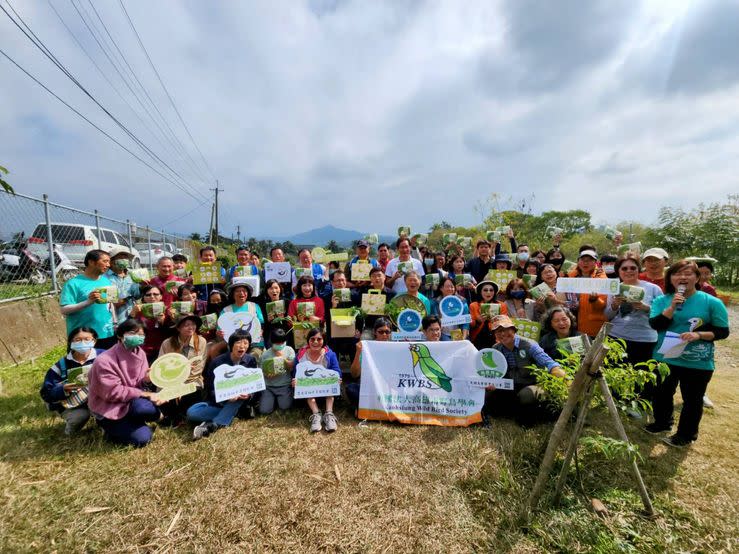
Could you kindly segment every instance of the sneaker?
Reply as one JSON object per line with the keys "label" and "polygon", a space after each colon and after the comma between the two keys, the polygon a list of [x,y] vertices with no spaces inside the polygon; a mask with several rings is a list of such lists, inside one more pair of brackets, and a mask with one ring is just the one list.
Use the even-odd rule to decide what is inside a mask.
{"label": "sneaker", "polygon": [[693,440],[682,437],[677,434],[670,435],[672,436],[662,438],[662,442],[670,446],[679,448],[683,448],[691,444]]}
{"label": "sneaker", "polygon": [[711,400],[707,395],[703,395],[703,404],[704,408],[710,409],[714,409],[714,404]]}
{"label": "sneaker", "polygon": [[309,418],[310,424],[310,433],[320,432],[322,428],[322,416],[320,412],[312,414]]}
{"label": "sneaker", "polygon": [[650,424],[643,427],[645,431],[651,434],[657,435],[664,432],[670,431],[673,428],[670,426],[665,426],[661,424],[655,422]]}
{"label": "sneaker", "polygon": [[326,412],[323,417],[323,422],[326,432],[333,432],[337,430],[337,419],[333,412]]}
{"label": "sneaker", "polygon": [[209,435],[217,430],[217,426],[211,422],[203,422],[195,427],[193,431],[193,440],[198,440]]}

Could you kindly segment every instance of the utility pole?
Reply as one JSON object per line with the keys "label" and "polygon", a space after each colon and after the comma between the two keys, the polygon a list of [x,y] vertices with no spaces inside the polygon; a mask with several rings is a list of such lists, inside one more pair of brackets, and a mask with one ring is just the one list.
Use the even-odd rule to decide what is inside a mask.
{"label": "utility pole", "polygon": [[216,180],[216,185],[215,189],[210,189],[215,192],[215,200],[214,209],[215,213],[214,217],[215,237],[213,243],[217,247],[219,232],[219,221],[218,217],[219,213],[219,207],[218,200],[219,192],[223,192],[225,190],[219,188],[219,182],[220,181]]}
{"label": "utility pole", "polygon": [[240,246],[241,242],[240,225],[237,225],[237,241]]}

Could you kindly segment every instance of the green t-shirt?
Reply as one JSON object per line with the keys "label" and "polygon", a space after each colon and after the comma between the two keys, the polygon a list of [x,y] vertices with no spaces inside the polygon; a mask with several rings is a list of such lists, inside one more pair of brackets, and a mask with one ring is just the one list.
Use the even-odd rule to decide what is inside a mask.
{"label": "green t-shirt", "polygon": [[[99,304],[95,303],[79,311],[66,316],[67,335],[77,327],[85,326],[93,328],[100,339],[111,337],[114,332],[112,316],[109,304]],[[113,286],[112,282],[104,274],[96,279],[91,279],[84,275],[80,274],[66,282],[61,292],[60,301],[61,306],[77,304],[86,300],[91,292],[99,288]]]}
{"label": "green t-shirt", "polygon": [[[728,312],[722,301],[701,291],[698,291],[685,300],[682,310],[675,310],[669,329],[659,331],[653,357],[656,360],[690,368],[710,370],[714,370],[714,342],[699,340],[687,344],[682,354],[676,358],[664,358],[662,354],[658,353],[667,330],[680,334],[698,329],[702,326],[708,324],[718,327],[729,327]],[[651,306],[650,318],[661,314],[672,302],[674,294],[667,294],[655,298]]]}
{"label": "green t-shirt", "polygon": [[[291,381],[291,371],[285,364],[280,371],[273,374],[271,372],[272,369],[268,360],[275,358],[275,352],[271,347],[263,352],[260,362],[265,375],[264,374],[266,386],[276,387],[289,385]],[[286,345],[282,351],[283,359],[290,361],[294,361],[295,357],[295,353],[294,349]]]}

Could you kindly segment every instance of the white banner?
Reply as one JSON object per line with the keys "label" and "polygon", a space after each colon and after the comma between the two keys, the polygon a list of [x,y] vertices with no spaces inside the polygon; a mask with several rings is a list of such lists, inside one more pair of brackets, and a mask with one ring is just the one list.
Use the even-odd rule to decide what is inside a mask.
{"label": "white banner", "polygon": [[476,371],[477,349],[468,341],[398,343],[394,342],[362,341],[362,373],[358,417],[362,419],[399,421],[403,423],[451,426],[465,426],[481,421],[480,412],[484,402],[484,389],[473,385],[470,381],[479,376]]}
{"label": "white banner", "polygon": [[223,402],[241,395],[250,394],[265,390],[266,388],[262,370],[259,368],[249,368],[239,365],[232,366],[227,364],[223,364],[214,369],[215,378],[214,383],[216,402]]}
{"label": "white banner", "polygon": [[296,385],[294,391],[294,399],[336,396],[340,396],[340,377],[337,371],[328,369],[321,365],[305,360],[297,364],[295,377],[296,381]]}
{"label": "white banner", "polygon": [[556,287],[557,293],[585,293],[583,294],[593,293],[607,295],[615,295],[619,293],[620,285],[619,279],[587,278],[572,278],[561,277],[557,280]]}

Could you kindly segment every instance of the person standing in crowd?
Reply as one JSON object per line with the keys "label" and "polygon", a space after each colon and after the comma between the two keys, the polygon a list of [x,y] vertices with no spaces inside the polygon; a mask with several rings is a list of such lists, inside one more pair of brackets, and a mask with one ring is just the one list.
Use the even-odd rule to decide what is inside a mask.
{"label": "person standing in crowd", "polygon": [[88,407],[104,432],[105,438],[115,443],[140,447],[147,445],[153,437],[153,430],[146,424],[158,421],[162,415],[157,407],[163,403],[154,392],[147,390],[151,385],[148,375],[149,367],[145,353],[142,348],[145,339],[143,323],[130,318],[120,324],[116,330],[117,344],[105,352],[97,356],[88,375],[89,387]]}
{"label": "person standing in crowd", "polygon": [[709,295],[717,297],[717,292],[715,288],[711,283],[714,272],[714,268],[712,262],[707,260],[697,260],[696,264],[699,270],[701,276],[699,282],[699,289]]}
{"label": "person standing in crowd", "polygon": [[464,271],[472,275],[476,282],[481,282],[490,270],[494,268],[494,259],[491,255],[491,244],[485,239],[477,240],[476,247],[477,256],[470,259],[465,266]]}
{"label": "person standing in crowd", "polygon": [[[558,271],[554,265],[549,263],[544,263],[540,268],[534,286],[537,286],[544,282],[552,291],[542,298],[538,298],[535,302],[534,315],[535,320],[540,320],[543,315],[547,310],[557,306],[564,306],[570,308],[566,293],[556,293],[558,275]],[[576,309],[577,304],[576,301],[574,304]]]}
{"label": "person standing in crowd", "polygon": [[[228,295],[229,304],[222,310],[221,315],[231,313],[247,313],[256,318],[259,323],[259,327],[252,327],[250,334],[250,348],[249,353],[259,361],[261,354],[264,349],[264,342],[261,325],[264,325],[264,317],[261,309],[258,304],[252,300],[253,294],[252,286],[242,277],[235,277],[229,284],[226,290]],[[223,337],[223,333],[220,329],[216,332],[219,337]]]}
{"label": "person standing in crowd", "polygon": [[391,260],[390,251],[390,246],[386,243],[380,243],[377,250],[378,252],[377,262],[379,266],[385,273],[388,265]]}
{"label": "person standing in crowd", "polygon": [[90,418],[90,414],[87,403],[88,391],[87,386],[73,380],[68,380],[68,375],[71,370],[81,367],[89,369],[97,356],[105,351],[95,349],[96,333],[91,327],[81,327],[72,330],[69,334],[67,340],[67,353],[54,364],[47,372],[40,393],[41,397],[47,404],[48,409],[59,413],[65,424],[65,435],[70,436],[81,430]]}
{"label": "person standing in crowd", "polygon": [[398,256],[394,258],[387,264],[386,271],[386,286],[397,294],[406,292],[406,283],[404,277],[404,272],[398,269],[398,264],[403,263],[409,265],[409,272],[412,263],[412,270],[416,272],[421,278],[425,275],[422,262],[410,256],[411,249],[410,240],[406,237],[402,237],[397,240],[396,245]]}
{"label": "person standing in crowd", "polygon": [[172,257],[174,268],[174,272],[176,276],[183,278],[187,278],[187,268],[188,258],[183,254],[174,254]]}
{"label": "person standing in crowd", "polygon": [[[264,338],[268,339],[274,329],[281,329],[287,334],[291,327],[289,321],[274,321],[277,319],[286,318],[290,300],[285,294],[281,285],[276,279],[270,279],[265,284],[265,290],[263,302],[261,306],[263,314],[265,314],[265,324],[262,329]],[[279,314],[271,313],[267,310],[267,304],[273,302],[283,301],[284,313],[280,316]]]}
{"label": "person standing in crowd", "polygon": [[351,280],[352,272],[352,265],[358,263],[366,263],[370,264],[372,268],[378,267],[378,262],[374,259],[370,257],[370,250],[368,241],[362,239],[357,242],[355,252],[356,250],[356,254],[346,265],[344,271],[347,277],[347,285],[349,288],[356,289],[360,292],[366,292],[370,285],[369,280],[360,280],[355,282]]}
{"label": "person standing in crowd", "polygon": [[[654,359],[667,363],[671,373],[657,386],[653,404],[654,422],[644,428],[651,433],[671,431],[673,423],[673,397],[679,384],[683,402],[676,433],[663,439],[670,446],[685,447],[697,439],[703,408],[703,398],[714,371],[714,342],[729,337],[728,311],[720,300],[697,289],[701,273],[693,261],[681,260],[671,265],[666,274],[665,295],[658,297],[652,302],[650,314],[650,325],[658,331],[658,338],[653,355]],[[661,351],[668,332],[677,334],[680,342],[669,351],[675,354],[667,358]]]}
{"label": "person standing in crowd", "polygon": [[497,304],[499,313],[494,315],[507,314],[507,306],[497,301],[499,286],[492,281],[483,280],[476,286],[477,300],[469,305],[469,309],[472,320],[470,326],[470,338],[477,349],[491,348],[495,341],[491,323],[493,317],[482,313],[481,304]]}
{"label": "person standing in crowd", "polygon": [[530,257],[530,261],[535,260],[540,265],[545,263],[546,261],[546,253],[542,250],[536,250]]}
{"label": "person standing in crowd", "polygon": [[128,274],[128,270],[132,256],[129,251],[120,251],[112,256],[110,260],[110,268],[105,274],[118,291],[118,301],[113,303],[115,314],[115,322],[121,322],[128,318],[134,306],[136,300],[140,294],[139,287]]}
{"label": "person standing in crowd", "polygon": [[166,256],[162,256],[157,262],[156,266],[157,270],[157,275],[150,279],[148,284],[158,288],[162,295],[161,299],[157,300],[164,303],[167,308],[177,299],[177,295],[178,287],[186,281],[174,275],[174,263],[171,257]]}
{"label": "person standing in crowd", "polygon": [[75,328],[86,327],[94,329],[98,338],[97,346],[101,349],[107,349],[115,344],[112,305],[104,303],[100,288],[114,286],[105,274],[108,270],[110,265],[110,258],[108,253],[102,250],[90,250],[84,258],[84,271],[64,284],[60,297],[60,311],[66,318],[67,335]]}
{"label": "person standing in crowd", "polygon": [[529,258],[529,248],[527,244],[519,244],[517,248],[517,253],[515,269],[517,273],[517,277],[521,278],[525,272],[525,265]]}
{"label": "person standing in crowd", "polygon": [[468,304],[474,301],[474,293],[477,282],[474,276],[468,284],[456,284],[457,280],[457,276],[461,276],[465,274],[465,268],[466,266],[464,257],[459,254],[452,254],[447,265],[448,270],[447,277],[453,280],[455,283],[457,295],[464,299]]}
{"label": "person standing in crowd", "polygon": [[187,283],[178,286],[178,301],[191,302],[193,307],[193,312],[195,315],[202,316],[206,313],[207,309],[208,303],[197,298],[197,293],[194,285]]}
{"label": "person standing in crowd", "polygon": [[422,330],[425,336],[425,341],[430,342],[438,342],[441,340],[442,332],[441,323],[439,317],[435,315],[427,315],[422,320]]}
{"label": "person standing in crowd", "polygon": [[645,290],[644,298],[639,301],[629,302],[623,297],[619,295],[612,296],[606,308],[605,315],[613,323],[609,336],[625,340],[626,352],[629,363],[635,364],[651,360],[658,333],[649,325],[649,314],[653,300],[662,295],[662,291],[657,285],[639,279],[639,259],[634,253],[628,253],[618,259],[614,267],[616,273],[624,285],[639,287]]}
{"label": "person standing in crowd", "polygon": [[270,258],[272,262],[278,263],[286,261],[285,256],[283,250],[279,247],[273,247],[270,251]]}
{"label": "person standing in crowd", "polygon": [[[346,309],[358,306],[360,298],[353,289],[350,300],[346,301],[342,301],[338,296],[333,294],[335,291],[347,289],[348,282],[345,273],[339,269],[332,274],[331,282],[331,286],[326,289],[327,293],[323,297],[324,306],[331,307],[326,311],[325,318],[327,331],[331,329],[331,309]],[[349,337],[339,337],[329,336],[328,341],[328,345],[338,356],[345,355],[353,359],[355,352],[355,346],[357,342],[357,336]]]}
{"label": "person standing in crowd", "polygon": [[421,276],[414,271],[411,271],[406,274],[404,278],[406,291],[405,292],[407,295],[418,298],[424,305],[427,314],[430,314],[432,310],[431,302],[427,297],[420,292],[421,280]]}
{"label": "person standing in crowd", "polygon": [[[314,328],[307,333],[307,345],[300,350],[297,356],[298,363],[305,361],[318,365],[338,373],[340,384],[342,373],[336,354],[324,344],[325,336],[320,329]],[[333,410],[335,397],[329,396],[325,398],[325,412],[322,416],[315,398],[308,398],[306,401],[312,413],[310,417],[310,433],[320,432],[323,427],[328,432],[336,432],[338,422]],[[291,385],[294,389],[296,385],[296,365],[293,370]]]}
{"label": "person standing in crowd", "polygon": [[565,261],[565,256],[558,247],[550,249],[547,253],[545,262],[553,265],[559,275],[562,271],[562,266]]}
{"label": "person standing in crowd", "polygon": [[535,341],[519,336],[515,324],[507,315],[498,315],[491,321],[497,342],[493,347],[504,355],[509,365],[504,378],[514,380],[514,391],[498,390],[493,386],[486,387],[485,403],[482,411],[484,424],[489,416],[513,415],[520,425],[529,425],[541,418],[548,417],[553,414],[545,407],[543,390],[536,383],[536,378],[529,366],[535,366],[548,370],[550,374],[563,379],[566,375],[557,362],[547,355]]}
{"label": "person standing in crowd", "polygon": [[534,316],[535,302],[528,297],[528,288],[522,279],[518,278],[511,280],[508,284],[505,291],[505,297],[506,313],[510,316],[519,319],[523,319],[534,320]]}
{"label": "person standing in crowd", "polygon": [[204,384],[205,401],[194,404],[187,411],[187,420],[198,424],[193,431],[193,439],[197,440],[207,436],[221,428],[229,426],[238,415],[248,418],[253,418],[259,401],[259,394],[248,394],[240,395],[220,403],[216,401],[215,384],[215,369],[222,365],[234,366],[238,365],[248,368],[257,368],[257,360],[247,352],[251,345],[251,336],[247,331],[237,330],[228,338],[228,351],[216,357],[209,362],[203,374]]}
{"label": "person standing in crowd", "polygon": [[[236,271],[240,271],[239,268],[243,267],[247,267],[248,274],[254,276],[259,276],[259,271],[256,265],[252,265],[252,258],[251,253],[245,245],[241,245],[236,248],[237,263],[227,271],[227,281],[233,281]],[[247,275],[241,275],[242,277]]]}
{"label": "person standing in crowd", "polygon": [[[288,316],[295,318],[299,321],[308,321],[319,326],[325,321],[325,306],[323,301],[316,293],[314,284],[314,280],[311,276],[305,275],[297,279],[296,288],[296,296],[290,303],[288,309]],[[313,315],[304,315],[298,311],[298,305],[303,303],[309,303],[313,304]]]}
{"label": "person standing in crowd", "polygon": [[199,250],[199,264],[212,264],[217,267],[220,272],[220,283],[208,283],[195,285],[199,300],[208,300],[212,291],[221,287],[226,283],[226,272],[224,268],[219,265],[215,248],[209,245],[206,245]]}
{"label": "person standing in crowd", "polygon": [[615,266],[618,259],[618,257],[610,254],[603,254],[600,259],[601,267],[605,274],[607,278],[619,278],[619,276]]}
{"label": "person standing in crowd", "polygon": [[[592,338],[596,336],[606,319],[605,310],[608,296],[595,293],[588,294],[584,293],[578,295],[578,330]],[[578,258],[577,266],[569,273],[568,277],[587,278],[600,278],[605,279],[605,273],[596,264],[598,257],[594,250],[589,248],[581,251]]]}
{"label": "person standing in crowd", "polygon": [[[441,319],[443,315],[441,312],[441,303],[443,299],[452,296],[456,296],[463,304],[463,315],[470,313],[468,303],[456,294],[456,287],[452,278],[446,277],[441,282],[439,289],[439,294],[433,306],[433,313]],[[442,326],[441,341],[462,340],[466,340],[469,335],[470,323],[447,326]]]}
{"label": "person standing in crowd", "polygon": [[299,263],[298,267],[293,269],[292,274],[292,287],[296,297],[300,297],[300,292],[298,288],[299,279],[297,275],[297,268],[303,271],[307,270],[312,279],[316,294],[319,296],[323,294],[325,288],[328,284],[328,275],[327,268],[321,264],[313,262],[311,251],[306,248],[302,248],[298,254],[298,259]]}
{"label": "person standing in crowd", "polygon": [[165,309],[159,314],[153,313],[149,313],[145,305],[150,304],[161,304],[163,295],[160,289],[153,285],[146,285],[141,288],[142,300],[142,304],[134,306],[130,317],[142,323],[145,329],[145,341],[142,346],[142,350],[145,352],[149,364],[153,363],[157,356],[163,342],[173,334],[171,329],[172,321],[169,311]]}
{"label": "person standing in crowd", "polygon": [[[374,294],[382,294],[385,298],[385,304],[386,306],[395,295],[395,294],[384,286],[385,280],[385,272],[379,267],[371,269],[370,274],[370,290],[377,290],[382,292]],[[367,339],[371,338],[373,328],[377,320],[384,317],[383,315],[377,315],[365,314],[363,322],[362,338]]]}
{"label": "person standing in crowd", "polygon": [[496,256],[494,261],[496,270],[512,270],[512,262],[510,258],[507,253],[501,253]]}
{"label": "person standing in crowd", "polygon": [[568,309],[562,306],[556,306],[547,311],[542,321],[542,335],[539,344],[546,354],[556,361],[561,359],[562,355],[559,351],[558,341],[564,339],[582,335],[577,330],[576,318]]}
{"label": "person standing in crowd", "polygon": [[661,248],[651,248],[642,253],[642,260],[644,264],[645,271],[639,274],[639,279],[643,281],[647,281],[660,287],[663,292],[666,290],[665,269],[669,257],[666,251]]}

